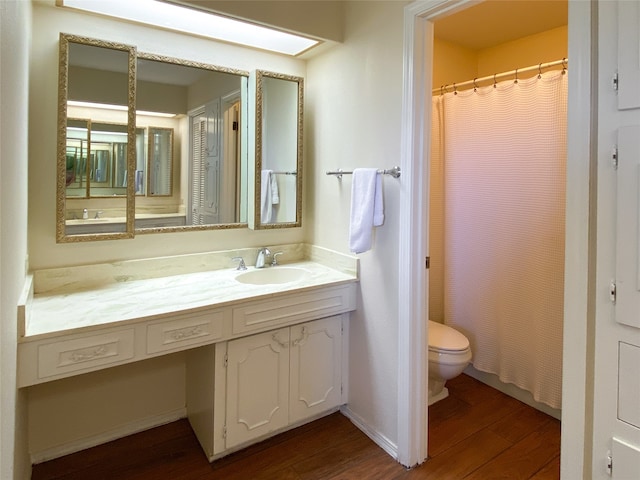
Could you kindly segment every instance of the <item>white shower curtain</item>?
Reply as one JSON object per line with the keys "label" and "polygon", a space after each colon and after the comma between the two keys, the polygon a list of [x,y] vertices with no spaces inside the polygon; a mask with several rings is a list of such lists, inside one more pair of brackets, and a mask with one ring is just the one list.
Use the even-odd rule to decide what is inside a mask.
{"label": "white shower curtain", "polygon": [[556,408],[561,406],[562,327],[563,322],[567,75],[555,71],[516,82],[512,80],[487,87],[435,97],[433,119],[435,132],[441,135],[442,177],[444,319],[446,323],[460,330],[470,339],[474,368],[495,374],[505,383],[512,383],[532,393],[535,400]]}

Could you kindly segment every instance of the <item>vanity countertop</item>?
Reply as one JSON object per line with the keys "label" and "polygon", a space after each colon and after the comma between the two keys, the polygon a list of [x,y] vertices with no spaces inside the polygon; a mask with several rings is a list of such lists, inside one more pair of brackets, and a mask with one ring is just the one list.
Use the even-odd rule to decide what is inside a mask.
{"label": "vanity countertop", "polygon": [[48,337],[100,328],[131,322],[151,320],[173,314],[191,313],[267,297],[284,295],[295,292],[302,292],[330,285],[339,285],[358,281],[357,274],[338,270],[315,261],[299,261],[281,266],[265,267],[271,269],[294,267],[306,270],[308,274],[303,279],[290,283],[258,285],[241,283],[236,280],[237,276],[250,270],[222,269],[172,275],[161,277],[112,282],[83,288],[77,285],[72,289],[62,287],[34,294],[30,300],[24,322],[24,334],[20,342],[33,341]]}

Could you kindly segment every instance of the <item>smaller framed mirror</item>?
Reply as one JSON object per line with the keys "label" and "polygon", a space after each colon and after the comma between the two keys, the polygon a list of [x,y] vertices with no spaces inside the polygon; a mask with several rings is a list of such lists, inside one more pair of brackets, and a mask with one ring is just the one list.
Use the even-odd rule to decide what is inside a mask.
{"label": "smaller framed mirror", "polygon": [[255,125],[254,148],[255,154],[253,218],[250,226],[255,229],[300,227],[302,219],[302,198],[303,144],[303,78],[289,75],[258,70],[255,74]]}
{"label": "smaller framed mirror", "polygon": [[134,234],[134,216],[135,202],[133,185],[136,154],[135,105],[136,50],[133,46],[61,33],[59,51],[58,119],[56,217],[56,240],[61,243],[105,239],[132,238]]}

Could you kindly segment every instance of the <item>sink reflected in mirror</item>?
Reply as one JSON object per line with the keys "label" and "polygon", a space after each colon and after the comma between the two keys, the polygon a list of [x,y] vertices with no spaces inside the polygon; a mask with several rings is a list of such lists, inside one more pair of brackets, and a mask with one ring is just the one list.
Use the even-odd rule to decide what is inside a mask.
{"label": "sink reflected in mirror", "polygon": [[246,284],[258,285],[281,284],[300,281],[309,278],[310,274],[307,270],[293,267],[283,267],[278,266],[274,267],[269,267],[262,269],[255,269],[244,272],[235,277],[236,281]]}

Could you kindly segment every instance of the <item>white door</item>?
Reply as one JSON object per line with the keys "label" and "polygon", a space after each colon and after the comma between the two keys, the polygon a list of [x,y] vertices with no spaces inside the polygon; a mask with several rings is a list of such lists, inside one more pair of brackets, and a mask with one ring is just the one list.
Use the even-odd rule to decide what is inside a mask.
{"label": "white door", "polygon": [[293,423],[323,412],[341,404],[341,367],[342,339],[341,316],[336,316],[291,327],[290,392],[290,408],[289,421]]}
{"label": "white door", "polygon": [[[640,476],[640,177],[640,1],[618,2],[599,2],[599,27],[598,50],[599,54],[598,161],[596,303],[594,385],[594,423],[592,479],[638,480]],[[618,90],[613,87],[616,71]]]}
{"label": "white door", "polygon": [[228,343],[228,349],[226,419],[226,448],[230,448],[286,426],[288,422],[289,362],[289,328],[279,330],[237,339]]}

